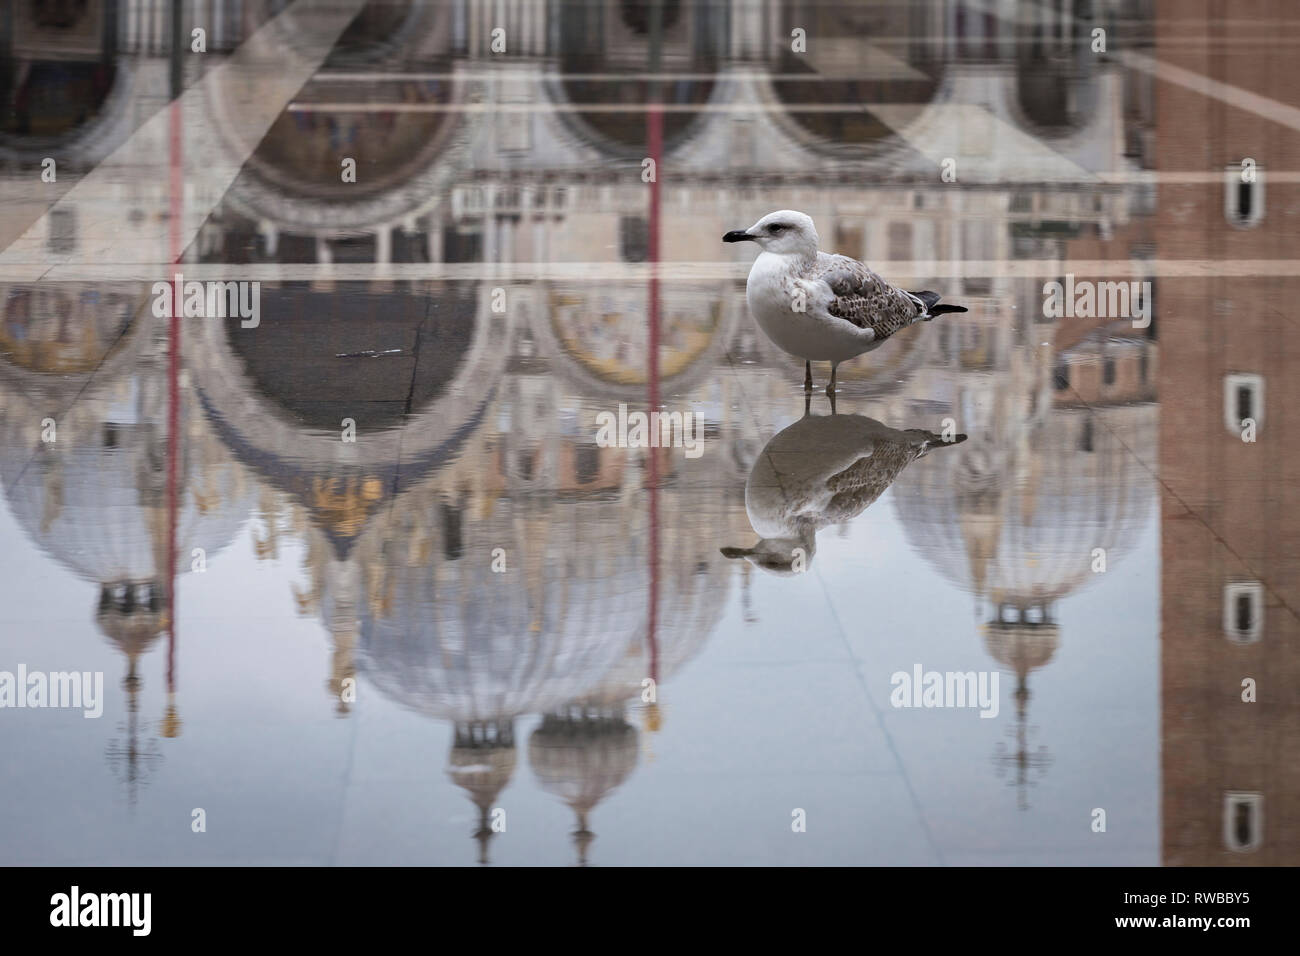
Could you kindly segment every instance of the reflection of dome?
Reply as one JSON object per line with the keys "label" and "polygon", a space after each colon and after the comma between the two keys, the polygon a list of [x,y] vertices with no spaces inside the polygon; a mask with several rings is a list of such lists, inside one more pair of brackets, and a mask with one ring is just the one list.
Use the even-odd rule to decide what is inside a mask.
{"label": "reflection of dome", "polygon": [[454,744],[449,759],[448,774],[455,784],[466,791],[479,811],[478,825],[474,835],[480,846],[480,864],[488,863],[488,844],[492,836],[491,813],[495,802],[512,777],[517,761],[512,724],[508,720],[484,724],[457,724]]}
{"label": "reflection of dome", "polygon": [[[152,740],[140,741],[138,661],[174,620],[174,575],[209,560],[235,536],[245,516],[243,476],[194,413],[189,389],[180,390],[176,442],[169,442],[169,397],[166,355],[157,334],[159,324],[143,315],[91,380],[75,378],[84,388],[67,411],[60,355],[53,356],[54,369],[4,367],[0,382],[10,382],[21,371],[24,390],[0,389],[0,479],[14,517],[32,541],[76,574],[98,585],[94,615],[98,628],[127,658],[125,735],[110,745],[107,756],[123,777],[131,802],[150,765],[160,757]],[[169,667],[168,702],[159,731],[166,738],[179,736],[181,725]],[[168,465],[175,466],[175,516],[169,502]],[[116,317],[119,313],[110,294],[101,301]],[[36,326],[49,317],[37,314]]]}
{"label": "reflection of dome", "polygon": [[1004,623],[999,621],[985,626],[985,644],[991,656],[1008,670],[1022,676],[1047,664],[1051,659],[1059,643],[1059,627],[1051,623],[1034,624]]}
{"label": "reflection of dome", "polygon": [[[54,424],[53,441],[42,441],[43,419],[52,416],[43,391],[33,387],[20,396],[7,395],[0,421],[0,475],[12,513],[29,537],[63,565],[100,586],[95,617],[107,635],[129,654],[140,653],[166,621],[165,594],[172,573],[190,569],[196,547],[206,562],[235,536],[244,518],[242,479],[216,442],[196,424],[188,392],[181,395],[179,456],[176,468],[178,493],[174,568],[168,568],[167,437],[168,398],[164,355],[151,349],[134,353],[134,363],[111,377],[100,376]],[[145,347],[142,334],[133,341],[137,348]],[[56,388],[62,377],[49,375]]]}
{"label": "reflection of dome", "polygon": [[[411,709],[460,722],[485,721],[549,709],[581,696],[611,668],[647,623],[644,513],[628,513],[619,501],[576,501],[554,510],[522,530],[508,513],[487,520],[458,522],[455,547],[444,534],[430,537],[427,514],[407,498],[386,526],[386,538],[394,544],[383,574],[381,608],[369,608],[362,621],[358,669],[390,697]],[[508,571],[493,574],[490,557],[494,546],[505,549]]]}
{"label": "reflection of dome", "polygon": [[1155,443],[1156,409],[1152,404],[1095,409],[1055,409],[1042,424],[1032,428],[1021,446],[990,462],[997,468],[974,488],[962,473],[963,460],[944,458],[930,469],[907,474],[898,484],[894,498],[908,541],[956,585],[999,603],[1005,600],[1018,604],[1051,602],[1091,580],[1094,549],[1104,548],[1109,567],[1126,551],[1144,521],[1152,499],[1149,474],[1114,432],[1124,428],[1129,444]]}
{"label": "reflection of dome", "polygon": [[638,761],[638,732],[624,720],[621,709],[601,711],[569,706],[547,716],[529,740],[529,762],[543,789],[562,800],[574,810],[578,828],[573,834],[581,862],[585,863],[587,850],[594,837],[587,820],[591,810],[630,776]]}
{"label": "reflection of dome", "polygon": [[[29,536],[50,554],[83,577],[102,584],[158,582],[168,576],[166,565],[166,416],[161,391],[154,392],[160,403],[150,410],[130,400],[163,382],[140,376],[82,401],[58,424],[57,440],[48,444],[37,440],[39,418],[6,414],[2,439],[5,450],[0,470],[11,509]],[[183,441],[178,481],[181,497],[178,507],[176,571],[190,568],[192,548],[204,548],[207,559],[234,537],[245,516],[234,504],[240,492],[237,476],[230,468],[207,460],[190,440]]]}

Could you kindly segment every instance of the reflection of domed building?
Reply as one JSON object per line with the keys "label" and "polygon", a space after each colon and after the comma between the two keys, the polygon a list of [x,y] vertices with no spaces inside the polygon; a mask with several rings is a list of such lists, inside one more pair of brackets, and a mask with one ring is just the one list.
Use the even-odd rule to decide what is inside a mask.
{"label": "reflection of domed building", "polygon": [[[245,477],[196,415],[191,393],[181,390],[178,445],[169,444],[166,344],[160,325],[151,319],[143,296],[120,296],[135,302],[136,319],[125,335],[131,348],[124,359],[116,352],[113,371],[96,373],[72,401],[60,374],[68,355],[57,351],[46,389],[38,365],[25,367],[22,393],[3,386],[0,437],[5,449],[0,467],[6,498],[18,523],[35,543],[61,564],[98,587],[94,616],[98,628],[127,658],[128,743],[121,749],[129,785],[137,780],[136,760],[145,754],[136,744],[140,659],[171,624],[175,575],[203,567],[236,535],[245,517]],[[163,724],[163,736],[176,736],[181,726],[172,700]],[[173,453],[177,495],[174,516],[168,500],[168,471]],[[15,369],[7,366],[1,379],[7,381]],[[109,306],[119,293],[106,292]]]}
{"label": "reflection of domed building", "polygon": [[[478,807],[477,837],[485,861],[494,803],[514,771],[517,717],[549,714],[536,745],[550,755],[550,731],[579,747],[631,747],[628,760],[609,758],[629,772],[636,761],[636,732],[623,719],[625,703],[640,699],[644,678],[665,681],[703,646],[723,609],[728,579],[716,549],[743,519],[739,489],[743,455],[723,410],[736,402],[730,383],[706,382],[680,400],[705,419],[706,455],[694,461],[671,447],[654,452],[596,445],[596,403],[575,398],[567,381],[536,347],[531,298],[517,301],[520,323],[496,346],[491,316],[485,315],[465,358],[431,367],[416,379],[431,398],[369,431],[370,448],[353,463],[327,420],[348,405],[346,381],[313,385],[312,402],[331,406],[321,419],[278,398],[286,377],[306,375],[341,344],[304,345],[302,355],[237,339],[255,330],[209,328],[210,348],[190,353],[190,370],[219,433],[266,483],[267,536],[255,542],[260,557],[272,556],[285,531],[304,539],[306,582],[296,593],[300,612],[321,618],[334,645],[328,688],[339,715],[366,704],[365,686],[356,698],[342,692],[356,679],[409,710],[452,722],[455,736],[447,771]],[[354,321],[353,335],[369,341],[402,327],[390,313]],[[659,512],[691,510],[693,522],[650,518]],[[400,448],[400,467],[390,475],[375,469]],[[598,787],[574,806],[585,815],[605,789]],[[597,724],[560,727],[574,715],[598,716]],[[652,705],[645,720],[653,730],[660,716]],[[571,753],[551,768],[557,781]]]}
{"label": "reflection of domed building", "polygon": [[[1015,784],[1027,783],[1027,769],[1043,760],[1025,751],[1029,672],[1050,662],[1059,640],[1055,603],[1088,584],[1099,571],[1114,569],[1145,522],[1155,496],[1150,474],[1134,450],[1155,447],[1157,425],[1153,378],[1143,371],[1154,363],[1155,342],[1103,329],[1058,354],[1055,371],[1042,350],[1006,348],[1013,330],[1008,319],[985,330],[992,347],[969,371],[967,354],[957,351],[936,383],[947,407],[928,409],[933,417],[951,416],[971,438],[961,453],[937,460],[930,469],[907,473],[897,484],[894,499],[908,541],[954,585],[975,595],[987,650],[1004,668],[1016,674],[1017,754],[1006,761],[1018,767]],[[982,370],[986,360],[998,374]]]}

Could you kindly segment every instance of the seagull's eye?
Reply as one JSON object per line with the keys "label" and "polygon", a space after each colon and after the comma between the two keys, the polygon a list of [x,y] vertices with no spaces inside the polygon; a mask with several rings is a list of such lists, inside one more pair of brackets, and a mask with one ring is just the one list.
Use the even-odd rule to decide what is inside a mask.
{"label": "seagull's eye", "polygon": [[786,228],[783,224],[771,224],[768,228],[769,232],[775,234],[779,233]]}

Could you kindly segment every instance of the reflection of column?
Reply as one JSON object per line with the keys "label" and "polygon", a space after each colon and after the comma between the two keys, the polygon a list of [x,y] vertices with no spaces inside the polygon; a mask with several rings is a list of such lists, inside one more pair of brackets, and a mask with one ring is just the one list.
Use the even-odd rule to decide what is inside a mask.
{"label": "reflection of column", "polygon": [[763,19],[764,5],[757,3],[742,3],[731,6],[731,21],[730,53],[733,59],[761,59],[763,54]]}
{"label": "reflection of column", "polygon": [[439,263],[444,261],[444,230],[445,226],[440,206],[439,212],[429,217],[426,221],[426,231],[429,240],[428,245],[430,262]]}
{"label": "reflection of column", "polygon": [[520,190],[520,198],[519,217],[516,221],[519,235],[516,239],[514,254],[515,260],[538,261],[537,231],[535,221],[531,218],[535,213],[536,188],[532,186],[523,186]]}
{"label": "reflection of column", "polygon": [[498,228],[496,216],[496,206],[497,188],[495,184],[488,184],[484,190],[484,202],[482,228],[483,232],[483,256],[486,263],[495,264],[500,261],[498,242]]}
{"label": "reflection of column", "polygon": [[259,232],[263,239],[267,257],[271,259],[275,258],[278,246],[278,228],[271,220],[264,219],[259,222]]}
{"label": "reflection of column", "polygon": [[[391,275],[392,249],[392,228],[387,225],[381,225],[376,233],[375,260],[375,275],[380,276]],[[391,284],[386,282],[376,284],[376,291],[391,291]]]}
{"label": "reflection of column", "polygon": [[503,263],[505,271],[509,272],[515,258],[514,223],[512,219],[507,218],[500,220],[499,231],[499,237],[500,247],[497,259]]}
{"label": "reflection of column", "polygon": [[312,284],[314,288],[328,290],[333,288],[332,270],[332,256],[326,237],[318,234],[315,238],[315,254],[317,263],[324,267],[317,272],[317,277]]}

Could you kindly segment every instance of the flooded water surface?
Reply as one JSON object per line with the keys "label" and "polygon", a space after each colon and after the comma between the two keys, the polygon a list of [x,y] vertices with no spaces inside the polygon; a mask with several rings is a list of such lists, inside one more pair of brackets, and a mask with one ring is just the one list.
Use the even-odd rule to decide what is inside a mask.
{"label": "flooded water surface", "polygon": [[[1281,0],[1215,17],[1173,0],[885,3],[272,0],[168,3],[17,4],[0,24],[0,746],[0,859],[20,864],[811,865],[1253,865],[1297,862],[1297,593],[1296,360],[1298,105],[1289,67],[1300,18]],[[811,216],[821,250],[864,260],[889,283],[966,309],[909,325],[836,369],[786,353],[759,324],[745,290],[757,244],[721,240],[777,209]]]}

